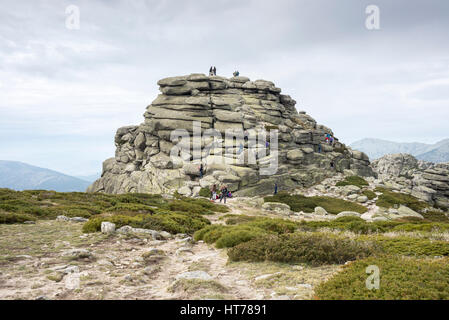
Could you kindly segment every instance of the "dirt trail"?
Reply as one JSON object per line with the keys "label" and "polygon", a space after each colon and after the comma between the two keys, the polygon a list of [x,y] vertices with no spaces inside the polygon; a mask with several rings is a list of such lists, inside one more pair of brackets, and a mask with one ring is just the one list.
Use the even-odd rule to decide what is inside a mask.
{"label": "dirt trail", "polygon": [[[0,299],[225,299],[308,299],[313,297],[313,287],[340,269],[336,266],[316,268],[269,263],[228,263],[226,250],[218,249],[202,242],[192,243],[188,240],[179,238],[163,241],[158,241],[137,236],[126,235],[82,234],[82,224],[70,222],[39,221],[34,225],[0,225]],[[229,214],[252,214],[261,211],[247,205],[240,199],[228,199]],[[67,252],[74,249],[88,250],[79,256],[67,256]],[[221,213],[208,217],[214,223],[224,223],[220,217],[226,214]],[[189,280],[177,279],[180,275],[184,276],[196,271],[194,278]],[[157,252],[156,256],[148,258],[149,252]],[[85,258],[86,252],[91,256]]]}

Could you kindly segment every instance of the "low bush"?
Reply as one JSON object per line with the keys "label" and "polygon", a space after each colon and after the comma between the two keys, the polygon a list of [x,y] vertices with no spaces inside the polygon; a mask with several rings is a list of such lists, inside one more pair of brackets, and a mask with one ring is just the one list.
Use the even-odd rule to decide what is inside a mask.
{"label": "low bush", "polygon": [[164,213],[160,212],[152,215],[138,215],[134,216],[116,215],[96,217],[85,223],[83,227],[83,232],[88,233],[97,232],[101,230],[101,223],[104,221],[115,223],[117,228],[127,225],[137,228],[142,228],[169,232],[173,234],[180,233],[186,233],[190,234],[207,226],[210,222],[202,216],[179,212],[168,212]]}
{"label": "low bush", "polygon": [[201,188],[199,192],[199,196],[209,198],[211,197],[211,192],[209,188]]}
{"label": "low bush", "polygon": [[315,207],[319,206],[324,208],[327,212],[333,214],[337,214],[343,211],[352,211],[360,213],[365,213],[367,210],[367,208],[359,204],[352,202],[340,199],[329,197],[322,196],[308,197],[301,195],[290,195],[286,192],[282,192],[276,195],[270,196],[264,198],[265,202],[277,202],[284,203],[290,206],[291,210],[298,212],[302,211],[308,213],[314,212]]}
{"label": "low bush", "polygon": [[387,208],[391,208],[398,207],[402,205],[406,206],[415,211],[420,212],[429,206],[428,204],[410,195],[401,193],[394,192],[381,188],[377,188],[376,190],[383,193],[377,198],[376,205],[380,207]]}
{"label": "low bush", "polygon": [[362,193],[364,195],[367,197],[368,197],[369,200],[372,200],[376,198],[377,197],[376,193],[370,190],[363,190]]}
{"label": "low bush", "polygon": [[361,177],[357,176],[351,176],[347,177],[342,181],[337,182],[336,186],[342,186],[353,185],[361,188],[365,186],[368,186],[369,184],[366,180]]}
{"label": "low bush", "polygon": [[122,213],[131,212],[135,212],[143,214],[151,214],[155,213],[155,208],[150,207],[150,206],[138,203],[130,203],[127,202],[123,203],[119,203],[105,210],[108,212]]}
{"label": "low bush", "polygon": [[402,236],[400,237],[371,236],[362,236],[359,241],[372,241],[381,247],[383,252],[391,254],[410,256],[449,256],[449,242],[445,241],[437,241],[419,238],[414,238]]}
{"label": "low bush", "polygon": [[375,253],[377,250],[372,244],[340,238],[332,237],[320,234],[293,233],[295,234],[269,235],[255,238],[255,239],[242,243],[228,250],[228,256],[231,261],[241,261],[256,262],[269,261],[287,263],[307,263],[312,265],[333,264],[341,264],[349,261],[366,257]]}
{"label": "low bush", "polygon": [[449,223],[449,219],[448,215],[442,212],[438,211],[430,211],[426,212],[423,212],[421,213],[425,219],[425,220],[433,222],[444,222]]}
{"label": "low bush", "polygon": [[0,212],[0,224],[5,224],[22,223],[26,221],[34,221],[37,219],[36,218],[27,214],[16,213]]}
{"label": "low bush", "polygon": [[[380,299],[393,300],[416,300],[431,299],[435,300],[444,299],[449,299],[449,262],[448,258],[435,260],[410,258],[395,256],[386,256],[382,257],[371,257],[351,263],[345,266],[342,272],[338,273],[329,280],[319,285],[315,290],[316,298],[326,300],[376,300]],[[380,286],[378,290],[368,290],[366,284],[368,275],[366,271],[368,266],[377,266],[380,270]]]}
{"label": "low bush", "polygon": [[[248,241],[257,237],[269,234],[275,234],[292,233],[297,227],[297,223],[290,221],[281,219],[261,218],[255,218],[253,219],[243,219],[237,223],[235,220],[229,225],[212,225],[196,232],[194,238],[196,241],[203,240],[207,243],[215,243],[217,248],[231,247],[244,242]],[[231,217],[231,219],[235,219],[235,217]]]}
{"label": "low bush", "polygon": [[254,216],[243,215],[229,214],[219,218],[221,219],[225,219],[227,225],[234,225],[238,224],[245,223],[258,219],[258,217]]}

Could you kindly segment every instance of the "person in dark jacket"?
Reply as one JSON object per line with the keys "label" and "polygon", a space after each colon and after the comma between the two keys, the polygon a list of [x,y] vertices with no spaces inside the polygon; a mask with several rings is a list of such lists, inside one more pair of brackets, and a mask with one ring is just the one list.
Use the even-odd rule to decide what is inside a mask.
{"label": "person in dark jacket", "polygon": [[276,195],[278,191],[278,187],[277,183],[275,183],[274,188],[274,194]]}
{"label": "person in dark jacket", "polygon": [[199,168],[200,178],[203,178],[204,172],[204,168],[202,162]]}
{"label": "person in dark jacket", "polygon": [[221,203],[223,199],[224,201],[225,205],[226,203],[226,199],[228,195],[228,190],[226,186],[223,186],[221,189],[220,203]]}
{"label": "person in dark jacket", "polygon": [[215,77],[217,75],[216,72],[216,68],[214,65],[213,69],[213,73]]}

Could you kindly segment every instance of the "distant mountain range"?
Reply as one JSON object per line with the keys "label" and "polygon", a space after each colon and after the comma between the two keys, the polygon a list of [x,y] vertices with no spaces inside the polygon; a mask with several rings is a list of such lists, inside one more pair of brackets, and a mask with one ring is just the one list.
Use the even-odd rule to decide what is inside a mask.
{"label": "distant mountain range", "polygon": [[387,154],[406,153],[410,154],[416,157],[417,159],[436,163],[445,162],[449,162],[449,138],[433,144],[417,143],[400,143],[378,139],[366,138],[351,144],[350,147],[365,153],[373,160],[377,159]]}
{"label": "distant mountain range", "polygon": [[75,191],[84,192],[91,183],[91,181],[84,180],[55,171],[30,165],[21,162],[0,160],[0,188],[7,188],[19,191],[24,190],[34,190],[38,189],[43,190],[52,190],[60,192],[71,192]]}

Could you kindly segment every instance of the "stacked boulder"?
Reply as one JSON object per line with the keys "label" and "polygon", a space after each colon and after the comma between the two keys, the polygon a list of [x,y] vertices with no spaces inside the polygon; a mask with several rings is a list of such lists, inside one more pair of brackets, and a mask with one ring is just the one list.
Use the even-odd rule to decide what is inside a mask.
{"label": "stacked boulder", "polygon": [[388,155],[372,162],[372,167],[378,175],[379,182],[391,189],[410,194],[433,205],[443,208],[449,208],[449,163],[440,163],[436,164],[429,162],[419,161],[410,154],[394,154]]}
{"label": "stacked boulder", "polygon": [[[187,196],[197,195],[201,188],[224,184],[237,195],[250,196],[272,192],[276,182],[280,189],[293,189],[297,187],[308,187],[345,170],[351,170],[354,175],[373,176],[368,158],[365,154],[348,148],[335,139],[333,146],[325,142],[325,134],[333,135],[331,129],[319,124],[304,111],[298,112],[295,107],[296,103],[290,96],[281,94],[281,90],[273,82],[262,80],[253,81],[243,76],[230,78],[199,74],[162,79],[158,83],[161,93],[146,110],[144,123],[138,126],[129,126],[118,129],[115,138],[116,152],[115,157],[104,161],[102,177],[89,187],[88,192],[123,193],[131,192],[148,193],[169,193],[175,191]],[[278,149],[259,152],[264,145],[258,139],[254,145],[246,136],[252,137],[265,132],[278,132]],[[187,145],[177,149],[175,157],[172,152],[175,146],[186,143],[185,139],[172,138],[174,129],[188,133]],[[236,140],[220,139],[209,135],[211,130],[219,131],[224,139],[226,130],[235,133]],[[277,158],[277,171],[266,175],[260,169],[271,165],[273,158]],[[191,151],[190,146],[201,146],[199,155]],[[203,162],[204,174],[200,179],[199,166]],[[195,131],[203,136],[199,140],[192,137]],[[253,154],[255,161],[249,161]],[[222,144],[216,145],[217,138]]]}

